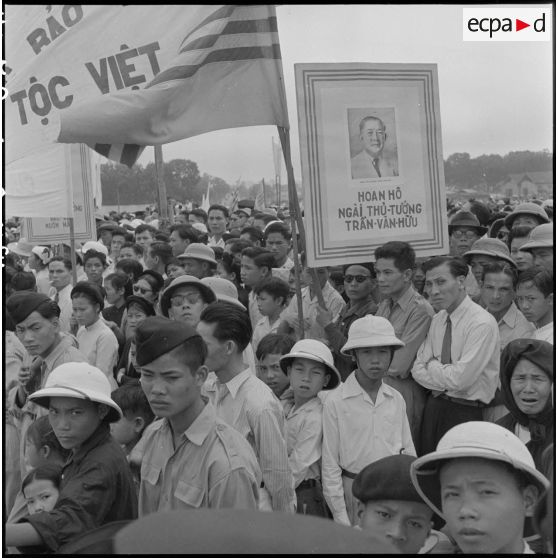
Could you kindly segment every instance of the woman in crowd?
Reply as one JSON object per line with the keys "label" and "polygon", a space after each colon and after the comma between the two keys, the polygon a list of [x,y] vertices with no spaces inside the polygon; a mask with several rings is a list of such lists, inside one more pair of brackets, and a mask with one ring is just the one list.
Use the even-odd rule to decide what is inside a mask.
{"label": "woman in crowd", "polygon": [[126,299],[125,306],[127,315],[125,335],[126,333],[126,342],[116,368],[117,372],[116,379],[118,384],[120,385],[133,378],[137,379],[141,376],[136,370],[134,364],[135,347],[134,340],[135,332],[138,325],[144,321],[147,317],[156,315],[153,305],[147,299],[135,295],[131,295]]}
{"label": "woman in crowd", "polygon": [[118,357],[118,342],[116,336],[101,318],[101,312],[104,306],[104,290],[95,284],[87,281],[78,282],[71,292],[73,312],[79,326],[76,336],[80,350],[90,364],[102,370],[109,380],[112,386],[116,388],[113,373]]}
{"label": "woman in crowd", "polygon": [[544,451],[554,441],[555,427],[555,413],[551,395],[554,378],[554,354],[553,347],[549,342],[533,339],[517,339],[510,342],[504,349],[501,356],[500,379],[505,404],[510,412],[496,423],[513,432],[524,442],[532,455],[537,468],[543,472],[542,455]]}

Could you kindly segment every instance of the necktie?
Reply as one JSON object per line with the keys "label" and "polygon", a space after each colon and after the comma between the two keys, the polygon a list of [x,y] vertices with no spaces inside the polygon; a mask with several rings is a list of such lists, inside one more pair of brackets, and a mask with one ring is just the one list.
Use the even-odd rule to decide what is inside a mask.
{"label": "necktie", "polygon": [[451,353],[452,331],[452,327],[449,315],[446,322],[446,328],[442,344],[441,357],[440,359],[442,364],[451,364]]}
{"label": "necktie", "polygon": [[378,176],[379,177],[381,177],[381,175],[379,167],[379,161],[376,157],[374,160],[373,158],[373,165],[375,169]]}
{"label": "necktie", "polygon": [[59,293],[57,290],[54,297],[54,302],[58,304],[59,302]]}

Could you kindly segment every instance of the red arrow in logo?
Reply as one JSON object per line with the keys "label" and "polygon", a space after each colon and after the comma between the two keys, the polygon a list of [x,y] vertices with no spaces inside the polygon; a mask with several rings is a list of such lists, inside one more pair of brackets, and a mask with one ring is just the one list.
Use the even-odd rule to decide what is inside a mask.
{"label": "red arrow in logo", "polygon": [[531,26],[527,23],[521,20],[516,18],[516,31],[519,31],[524,29]]}

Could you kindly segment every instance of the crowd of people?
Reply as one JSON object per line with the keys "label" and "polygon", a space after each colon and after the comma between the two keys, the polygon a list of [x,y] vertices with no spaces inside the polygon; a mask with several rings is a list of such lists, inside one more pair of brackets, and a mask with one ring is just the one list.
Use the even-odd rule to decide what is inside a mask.
{"label": "crowd of people", "polygon": [[551,551],[554,456],[554,241],[552,205],[535,200],[513,204],[471,202],[448,208],[450,254],[418,258],[411,243],[391,240],[376,248],[369,260],[332,268],[309,268],[300,237],[292,234],[287,217],[271,207],[256,212],[253,200],[241,200],[233,212],[221,205],[178,211],[169,224],[156,213],[133,215],[113,213],[98,223],[98,240],[86,242],[74,256],[67,245],[38,246],[17,237],[17,222],[7,226],[5,366],[5,544],[9,552],[56,552],[95,528],[164,511],[196,508],[253,510],[317,516],[380,537],[396,553],[535,553]]}

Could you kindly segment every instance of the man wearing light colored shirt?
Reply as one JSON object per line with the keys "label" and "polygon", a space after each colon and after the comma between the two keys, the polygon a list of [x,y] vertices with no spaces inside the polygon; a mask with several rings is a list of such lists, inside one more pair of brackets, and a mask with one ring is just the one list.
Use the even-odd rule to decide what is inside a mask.
{"label": "man wearing light colored shirt", "polygon": [[263,485],[260,490],[260,509],[288,512],[294,512],[296,500],[292,474],[289,467],[285,431],[285,420],[282,406],[269,387],[256,377],[243,361],[242,352],[250,342],[252,331],[249,318],[245,311],[227,302],[214,302],[202,311],[197,330],[209,348],[205,366],[215,372],[215,376],[204,384],[204,393],[215,407],[217,416],[240,432],[248,441],[256,453],[263,477]]}
{"label": "man wearing light colored shirt", "polygon": [[439,440],[453,426],[468,421],[483,420],[483,410],[493,399],[498,385],[500,344],[498,326],[493,316],[470,299],[465,290],[465,281],[468,271],[467,265],[459,258],[439,256],[427,261],[423,266],[426,273],[425,290],[429,296],[429,301],[436,312],[426,338],[419,349],[412,373],[416,381],[430,391],[425,407],[420,448],[421,454],[434,451]]}
{"label": "man wearing light colored shirt", "polygon": [[407,242],[391,241],[375,249],[375,268],[378,286],[382,295],[386,297],[380,303],[375,315],[388,319],[394,328],[396,337],[406,344],[395,352],[388,373],[384,381],[399,391],[405,400],[408,419],[415,444],[418,445],[422,428],[422,419],[427,392],[411,377],[410,372],[418,350],[427,335],[434,312],[430,304],[413,288],[412,279],[415,266],[415,251]]}
{"label": "man wearing light colored shirt", "polygon": [[160,419],[147,428],[141,441],[143,454],[141,462],[141,478],[139,500],[139,515],[145,515],[156,512],[178,509],[207,508],[257,509],[261,474],[255,455],[246,440],[233,428],[216,417],[215,407],[201,397],[201,388],[207,376],[207,367],[203,364],[207,354],[207,348],[193,327],[181,322],[174,322],[162,317],[148,318],[138,326],[136,334],[136,361],[141,373],[141,384],[152,410]]}
{"label": "man wearing light colored shirt", "polygon": [[518,276],[516,270],[510,266],[502,263],[496,262],[486,266],[483,271],[481,291],[481,302],[485,309],[494,316],[498,324],[500,336],[500,352],[512,340],[520,338],[530,338],[535,328],[533,324],[527,320],[519,310],[514,302]]}

